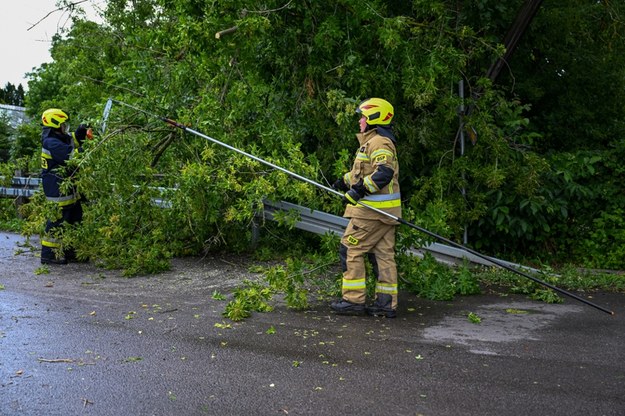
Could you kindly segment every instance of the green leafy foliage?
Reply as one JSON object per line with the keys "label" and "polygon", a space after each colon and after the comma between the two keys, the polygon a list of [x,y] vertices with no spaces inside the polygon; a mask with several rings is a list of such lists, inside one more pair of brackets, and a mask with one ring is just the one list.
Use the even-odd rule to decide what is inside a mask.
{"label": "green leafy foliage", "polygon": [[584,247],[589,254],[587,264],[592,267],[622,270],[625,269],[625,209],[620,208],[616,208],[610,212],[602,212],[601,215],[593,220],[593,226],[589,237],[584,242]]}
{"label": "green leafy foliage", "polygon": [[476,277],[471,272],[466,264],[456,269],[451,268],[447,266],[437,262],[431,254],[426,252],[422,259],[412,255],[401,255],[399,265],[399,272],[406,289],[422,297],[433,300],[441,300],[439,301],[451,300],[458,294],[466,295],[482,293]]}
{"label": "green leafy foliage", "polygon": [[9,121],[8,117],[2,113],[0,113],[0,163],[9,161],[11,143],[10,139],[12,131]]}
{"label": "green leafy foliage", "polygon": [[226,306],[223,315],[234,321],[240,321],[250,316],[252,312],[268,312],[274,309],[268,302],[272,299],[272,290],[268,287],[256,282],[246,281],[243,285],[237,288],[234,293],[234,300],[230,301]]}
{"label": "green leafy foliage", "polygon": [[480,317],[476,314],[472,312],[469,312],[467,316],[469,322],[470,322],[474,324],[480,324],[481,322],[481,317]]}
{"label": "green leafy foliage", "polygon": [[[170,256],[199,254],[213,249],[247,250],[263,199],[285,200],[336,213],[342,209],[339,201],[268,167],[162,123],[161,116],[173,118],[219,140],[324,184],[330,183],[347,169],[356,146],[356,103],[370,96],[382,96],[394,104],[402,191],[406,219],[458,241],[467,227],[470,246],[494,254],[593,264],[606,261],[613,268],[621,251],[620,234],[595,227],[622,227],[615,216],[623,205],[623,123],[625,6],[618,2],[555,1],[544,4],[496,82],[485,77],[486,69],[505,51],[502,42],[523,2],[423,0],[414,2],[341,0],[331,4],[308,2],[145,0],[132,2],[108,1],[101,25],[76,18],[70,30],[53,37],[52,60],[33,71],[26,100],[28,112],[36,121],[44,108],[61,107],[70,112],[74,126],[83,121],[102,128],[102,111],[108,96],[150,113],[115,104],[107,120],[107,131],[86,145],[74,182],[87,200],[83,225],[62,235],[81,253],[107,267],[122,267],[130,275],[166,270]],[[34,122],[11,149],[11,160],[25,172],[37,172],[39,135]],[[437,298],[448,298],[456,293],[452,276],[440,281],[431,276],[442,274],[426,261],[421,266],[429,282],[416,290]],[[40,231],[47,208],[35,197],[25,233]],[[400,249],[430,243],[426,237],[402,230],[399,236]],[[467,134],[464,155],[460,152],[458,108],[468,109],[461,117]],[[606,258],[594,256],[610,237],[619,244]],[[457,97],[457,82],[462,79],[467,87],[464,103]],[[297,218],[288,212],[278,218],[288,229]],[[263,247],[255,255],[269,257],[273,248]],[[154,198],[166,202],[168,210],[153,204]],[[228,28],[236,28],[218,38],[214,34]],[[288,246],[302,237],[289,234]],[[418,267],[408,260],[405,271]]]}
{"label": "green leafy foliage", "polygon": [[41,127],[30,124],[21,124],[16,130],[15,136],[10,149],[10,165],[17,171],[24,175],[28,173],[39,173],[41,162]]}
{"label": "green leafy foliage", "polygon": [[15,232],[19,232],[23,224],[23,221],[19,219],[15,205],[15,200],[8,198],[2,198],[0,201],[0,229],[3,230]]}
{"label": "green leafy foliage", "polygon": [[224,312],[225,316],[235,321],[247,318],[254,312],[265,312],[273,309],[273,305],[280,300],[285,303],[287,307],[297,310],[305,310],[309,308],[311,300],[340,296],[340,281],[336,271],[338,260],[335,243],[338,239],[334,236],[329,235],[324,238],[325,242],[320,248],[320,252],[315,254],[298,253],[288,257],[278,265],[262,268],[255,268],[255,272],[262,273],[260,279],[254,282],[246,281],[234,291],[234,299],[227,304]]}

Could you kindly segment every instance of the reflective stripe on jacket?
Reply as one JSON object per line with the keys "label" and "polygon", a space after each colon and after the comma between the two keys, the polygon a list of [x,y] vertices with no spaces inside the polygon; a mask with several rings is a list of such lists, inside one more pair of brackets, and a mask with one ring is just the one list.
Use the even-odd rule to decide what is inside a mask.
{"label": "reflective stripe on jacket", "polygon": [[[396,154],[396,149],[393,140],[380,134],[377,128],[357,135],[360,145],[357,151],[352,170],[344,175],[344,182],[350,186],[362,179],[368,194],[360,200],[367,204],[401,218],[401,197],[398,179],[399,169]],[[381,214],[360,205],[354,205],[348,204],[345,210],[344,217],[355,218],[376,219],[386,223],[396,224],[397,222]]]}

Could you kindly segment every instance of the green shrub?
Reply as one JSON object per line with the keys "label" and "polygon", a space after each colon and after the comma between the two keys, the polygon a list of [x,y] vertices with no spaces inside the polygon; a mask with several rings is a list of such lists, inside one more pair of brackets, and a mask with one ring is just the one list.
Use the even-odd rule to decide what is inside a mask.
{"label": "green shrub", "polygon": [[623,270],[625,269],[625,210],[621,208],[615,208],[607,212],[601,212],[598,218],[593,221],[593,227],[588,238],[583,241],[583,246],[585,250],[584,262],[587,266],[597,268]]}

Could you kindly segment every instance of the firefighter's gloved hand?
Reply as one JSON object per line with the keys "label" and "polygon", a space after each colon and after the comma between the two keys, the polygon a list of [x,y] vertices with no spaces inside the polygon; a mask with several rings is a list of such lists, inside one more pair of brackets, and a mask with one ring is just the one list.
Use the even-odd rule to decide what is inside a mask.
{"label": "firefighter's gloved hand", "polygon": [[332,188],[338,191],[346,192],[347,191],[350,189],[347,184],[346,184],[342,178],[341,178],[337,180],[332,184]]}
{"label": "firefighter's gloved hand", "polygon": [[356,184],[352,185],[351,189],[350,189],[345,193],[343,198],[344,202],[356,205],[358,201],[366,195],[366,189],[361,178]]}
{"label": "firefighter's gloved hand", "polygon": [[74,135],[80,146],[82,144],[87,136],[88,132],[88,128],[86,125],[82,124],[81,125],[80,124],[76,130],[75,129]]}

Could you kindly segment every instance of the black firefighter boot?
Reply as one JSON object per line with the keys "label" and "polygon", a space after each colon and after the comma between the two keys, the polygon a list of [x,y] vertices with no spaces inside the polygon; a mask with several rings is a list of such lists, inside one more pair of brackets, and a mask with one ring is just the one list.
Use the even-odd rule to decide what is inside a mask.
{"label": "black firefighter boot", "polygon": [[371,306],[367,306],[366,310],[369,315],[376,316],[384,316],[387,318],[395,318],[397,315],[396,310],[391,308],[392,302],[392,296],[388,294],[378,294],[375,301]]}
{"label": "black firefighter boot", "polygon": [[40,262],[45,265],[48,264],[60,265],[64,265],[68,263],[67,259],[61,256],[57,257],[55,252],[51,248],[43,246],[42,248]]}
{"label": "black firefighter boot", "polygon": [[348,301],[344,299],[339,300],[331,303],[330,308],[338,314],[343,315],[360,315],[364,314],[365,310],[364,304],[353,303]]}

